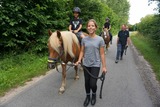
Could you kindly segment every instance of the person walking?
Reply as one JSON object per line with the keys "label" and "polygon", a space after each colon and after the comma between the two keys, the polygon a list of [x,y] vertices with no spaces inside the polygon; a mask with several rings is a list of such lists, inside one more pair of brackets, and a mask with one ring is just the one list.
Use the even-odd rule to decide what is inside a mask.
{"label": "person walking", "polygon": [[123,58],[124,49],[127,47],[128,47],[129,43],[129,32],[130,31],[126,30],[126,26],[124,23],[121,27],[121,29],[118,33],[117,44],[117,50],[116,59],[115,63],[118,63],[120,57],[120,60],[124,59]]}
{"label": "person walking", "polygon": [[[91,105],[95,105],[96,101],[97,82],[97,81],[98,80],[90,76],[87,72],[87,71],[91,73],[93,76],[98,77],[100,71],[101,63],[102,65],[102,72],[106,73],[107,72],[105,56],[104,48],[105,44],[103,38],[97,35],[96,34],[97,26],[98,28],[96,21],[94,19],[90,19],[87,23],[87,25],[86,27],[89,34],[89,35],[82,39],[81,45],[81,49],[78,61],[76,63],[77,66],[83,59],[83,66],[87,69],[84,69],[85,88],[86,93],[86,97],[84,103],[83,102],[84,107],[87,107],[90,102],[91,102]],[[91,93],[92,91],[92,96],[90,95]],[[91,96],[91,100],[90,98]]]}

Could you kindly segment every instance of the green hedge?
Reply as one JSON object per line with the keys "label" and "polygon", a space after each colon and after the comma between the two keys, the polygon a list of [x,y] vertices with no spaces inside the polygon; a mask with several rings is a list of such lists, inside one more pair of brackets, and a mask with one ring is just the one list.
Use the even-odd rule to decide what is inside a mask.
{"label": "green hedge", "polygon": [[[97,22],[99,26],[98,32],[96,33],[100,33],[106,17],[109,17],[111,20],[112,28],[112,32],[115,34],[118,30],[121,23],[122,18],[117,15],[106,3],[101,0],[1,0],[0,3],[0,23],[1,21],[0,30],[0,42],[1,54],[12,51],[12,52],[16,53],[18,52],[31,50],[37,52],[43,52],[47,50],[47,42],[46,44],[48,37],[47,31],[48,29],[57,30],[68,30],[69,20],[73,17],[72,10],[74,6],[78,6],[82,9],[82,13],[80,17],[84,20],[83,29],[85,31],[85,25],[87,21],[91,18],[94,18]],[[119,12],[123,13],[123,8],[118,10],[121,11]],[[127,5],[129,4],[125,4],[119,3],[119,5]],[[122,21],[127,23],[128,20],[127,20]],[[122,17],[124,18],[122,19],[127,19],[128,15],[126,18]],[[114,3],[116,1],[113,1],[113,5]],[[130,9],[125,9],[128,10]]]}
{"label": "green hedge", "polygon": [[160,19],[160,15],[149,15],[141,19],[141,22],[139,23],[137,27],[138,31],[144,35],[144,36],[148,37],[153,40],[154,47],[156,47],[157,51],[160,52],[160,35],[159,37],[160,33],[160,25],[159,21]]}

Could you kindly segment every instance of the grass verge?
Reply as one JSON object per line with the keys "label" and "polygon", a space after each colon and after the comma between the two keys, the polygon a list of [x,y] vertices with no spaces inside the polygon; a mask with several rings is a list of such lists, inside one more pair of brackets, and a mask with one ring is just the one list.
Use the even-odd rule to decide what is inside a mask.
{"label": "grass verge", "polygon": [[136,32],[135,32],[131,34],[131,39],[134,45],[144,57],[150,64],[152,67],[152,68],[156,75],[158,81],[160,81],[160,61],[159,63],[160,56],[156,49],[155,47],[154,49],[154,47],[151,40],[149,38],[145,37],[142,35]]}
{"label": "grass verge", "polygon": [[2,96],[6,94],[4,93],[10,90],[10,89],[15,88],[19,86],[24,85],[24,83],[30,80],[34,77],[45,74],[47,70],[46,63],[47,59],[46,55],[38,55],[30,53],[22,53],[24,54],[14,56],[12,55],[6,55],[2,58],[0,58],[0,96]]}

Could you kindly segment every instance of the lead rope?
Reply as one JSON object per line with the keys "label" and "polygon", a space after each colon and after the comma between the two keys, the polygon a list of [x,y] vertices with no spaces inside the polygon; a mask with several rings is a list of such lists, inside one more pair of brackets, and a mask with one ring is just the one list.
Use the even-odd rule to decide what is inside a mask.
{"label": "lead rope", "polygon": [[101,76],[97,77],[96,77],[89,72],[85,66],[83,66],[80,62],[80,66],[81,65],[84,70],[85,68],[85,72],[86,70],[87,72],[92,78],[99,79],[102,81],[100,89],[100,95],[99,96],[101,100],[102,98],[102,91],[105,78],[105,74],[107,73],[102,72]]}
{"label": "lead rope", "polygon": [[125,46],[125,50],[124,48],[125,52],[125,56],[127,51],[128,46]]}

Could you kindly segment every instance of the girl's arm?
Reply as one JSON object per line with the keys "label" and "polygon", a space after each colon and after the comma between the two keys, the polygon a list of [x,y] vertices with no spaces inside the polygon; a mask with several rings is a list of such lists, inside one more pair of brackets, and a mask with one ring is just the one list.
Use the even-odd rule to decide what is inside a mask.
{"label": "girl's arm", "polygon": [[81,64],[82,57],[83,59],[84,51],[84,46],[81,46],[80,54],[78,60],[75,64],[78,65],[80,62]]}

